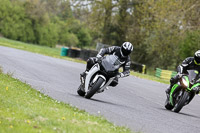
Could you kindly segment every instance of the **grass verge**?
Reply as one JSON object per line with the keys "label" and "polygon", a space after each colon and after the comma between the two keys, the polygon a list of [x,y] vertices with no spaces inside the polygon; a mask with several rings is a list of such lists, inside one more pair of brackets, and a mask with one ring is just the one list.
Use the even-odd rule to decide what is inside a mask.
{"label": "grass verge", "polygon": [[41,54],[44,55],[53,57],[58,58],[65,59],[70,61],[81,62],[79,63],[84,63],[86,62],[78,59],[74,59],[74,58],[60,56],[60,52],[62,50],[59,48],[52,48],[44,46],[37,45],[25,43],[17,41],[11,40],[4,38],[0,38],[0,45],[3,46],[19,49],[32,52],[35,53]]}
{"label": "grass verge", "polygon": [[101,117],[90,115],[87,112],[78,110],[78,109],[70,106],[70,105],[54,100],[47,96],[33,89],[28,85],[19,81],[19,80],[13,78],[8,74],[4,74],[0,71],[0,133],[7,133],[11,132],[16,133],[26,132],[29,133],[33,132],[52,133],[56,132],[63,133],[95,133],[121,133],[119,132],[127,133],[131,132],[129,129],[122,127],[115,126]]}
{"label": "grass verge", "polygon": [[159,78],[151,75],[143,74],[136,72],[131,71],[131,75],[144,79],[146,79],[159,82],[162,83],[169,84],[169,80]]}

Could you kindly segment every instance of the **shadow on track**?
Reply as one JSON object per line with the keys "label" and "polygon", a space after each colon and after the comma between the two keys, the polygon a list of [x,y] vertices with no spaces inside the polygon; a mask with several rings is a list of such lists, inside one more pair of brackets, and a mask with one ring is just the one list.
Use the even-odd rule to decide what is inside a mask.
{"label": "shadow on track", "polygon": [[[102,103],[113,105],[118,106],[120,105],[118,104],[106,101],[95,99],[94,98],[88,99],[85,98],[75,94],[69,94],[75,97],[83,98],[83,99],[97,102]],[[122,106],[122,105],[121,104],[121,106]]]}
{"label": "shadow on track", "polygon": [[91,98],[92,99],[87,99],[78,95],[74,94],[70,94],[69,92],[70,95],[78,98],[84,99],[90,101],[101,103],[107,104],[110,105],[117,106],[121,108],[125,108],[133,110],[137,110],[138,109],[128,106],[124,105],[111,102],[107,101],[105,101],[97,99]]}
{"label": "shadow on track", "polygon": [[177,113],[166,109],[164,108],[158,108],[158,109],[168,112],[174,113],[174,114],[186,116],[195,118],[200,119],[200,117],[192,114],[189,114],[181,112]]}
{"label": "shadow on track", "polygon": [[97,99],[91,98],[90,100],[102,103],[113,105],[118,106],[123,106],[115,103],[110,102]]}
{"label": "shadow on track", "polygon": [[135,110],[140,111],[135,108],[128,106],[120,104],[118,104],[110,102],[97,99],[90,98],[92,99],[89,100],[101,103],[103,103],[111,105],[117,106],[121,108],[125,108],[129,110]]}
{"label": "shadow on track", "polygon": [[178,113],[185,116],[187,116],[200,119],[200,117],[195,115],[183,113],[181,112]]}

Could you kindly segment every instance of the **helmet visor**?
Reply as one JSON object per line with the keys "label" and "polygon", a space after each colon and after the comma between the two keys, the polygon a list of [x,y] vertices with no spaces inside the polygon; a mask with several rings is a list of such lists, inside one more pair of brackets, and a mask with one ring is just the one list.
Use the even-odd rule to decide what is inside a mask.
{"label": "helmet visor", "polygon": [[123,48],[121,49],[122,51],[123,56],[128,56],[131,52],[131,50],[127,50]]}
{"label": "helmet visor", "polygon": [[196,65],[200,65],[200,58],[199,58],[195,56],[194,59],[194,61]]}

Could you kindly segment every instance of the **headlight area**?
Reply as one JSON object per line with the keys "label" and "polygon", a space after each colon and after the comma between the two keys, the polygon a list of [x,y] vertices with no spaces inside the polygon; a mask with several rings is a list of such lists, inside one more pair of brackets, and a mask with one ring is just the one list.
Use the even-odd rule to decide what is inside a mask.
{"label": "headlight area", "polygon": [[188,81],[183,77],[181,80],[181,85],[186,88],[190,87],[189,86],[189,81]]}

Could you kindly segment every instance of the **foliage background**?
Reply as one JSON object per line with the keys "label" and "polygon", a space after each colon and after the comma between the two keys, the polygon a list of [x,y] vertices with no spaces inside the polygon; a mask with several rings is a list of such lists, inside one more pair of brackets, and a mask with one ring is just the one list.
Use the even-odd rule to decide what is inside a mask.
{"label": "foliage background", "polygon": [[175,70],[176,66],[185,58],[189,56],[193,56],[196,50],[200,49],[200,0],[140,0],[0,0],[1,5],[0,12],[0,35],[14,40],[53,47],[57,44],[68,46],[74,46],[82,48],[95,47],[96,43],[99,42],[110,45],[116,45],[120,46],[124,41],[130,41],[134,46],[134,51],[132,54],[132,60],[139,63],[146,64],[148,67],[153,68],[159,67],[161,68]]}

